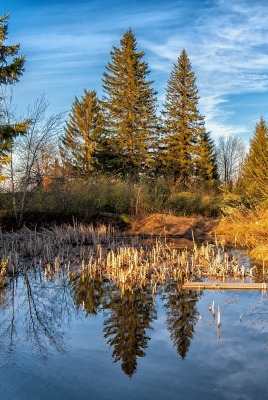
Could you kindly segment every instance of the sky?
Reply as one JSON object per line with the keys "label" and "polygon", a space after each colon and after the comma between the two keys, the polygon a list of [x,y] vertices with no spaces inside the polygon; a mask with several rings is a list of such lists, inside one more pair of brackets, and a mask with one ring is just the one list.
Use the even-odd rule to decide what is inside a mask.
{"label": "sky", "polygon": [[43,95],[49,103],[47,113],[52,114],[70,111],[75,97],[81,98],[85,90],[96,90],[99,98],[102,98],[102,75],[110,59],[110,52],[113,46],[119,47],[120,40],[125,32],[131,28],[137,40],[137,50],[145,52],[144,60],[148,63],[150,71],[149,79],[154,81],[152,86],[158,93],[158,113],[162,108],[167,80],[183,48],[186,50],[196,76],[196,83],[199,90],[199,110],[205,116],[206,126],[215,140],[222,135],[238,135],[247,144],[260,117],[268,118],[268,0],[134,0],[130,1],[114,0],[14,0],[5,1],[1,0],[0,5],[0,15],[10,13],[7,44],[20,43],[20,53],[26,57],[25,71],[19,82],[13,87],[13,99],[18,115],[26,114],[27,108]]}

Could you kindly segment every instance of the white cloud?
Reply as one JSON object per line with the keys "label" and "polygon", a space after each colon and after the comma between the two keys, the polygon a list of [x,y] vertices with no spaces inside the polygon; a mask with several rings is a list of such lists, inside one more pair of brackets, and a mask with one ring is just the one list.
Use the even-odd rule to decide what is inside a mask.
{"label": "white cloud", "polygon": [[166,32],[166,39],[160,43],[151,40],[143,41],[146,50],[151,51],[155,54],[151,59],[153,69],[163,72],[167,66],[167,61],[175,63],[183,47],[186,49],[197,77],[197,84],[204,97],[201,105],[205,112],[208,129],[220,134],[227,133],[244,133],[248,130],[243,126],[233,126],[227,122],[231,114],[225,111],[223,116],[223,107],[225,100],[229,95],[264,92],[268,90],[268,56],[267,52],[268,34],[268,5],[257,5],[247,2],[228,1],[224,2],[220,1],[205,17],[201,18],[185,32],[181,29],[176,35]]}
{"label": "white cloud", "polygon": [[[120,38],[126,29],[132,27],[138,41],[138,49],[144,50],[155,81],[154,87],[157,91],[160,102],[164,99],[166,81],[182,49],[186,49],[197,77],[197,85],[200,91],[200,110],[206,117],[207,128],[216,134],[239,133],[245,135],[252,132],[252,127],[246,129],[245,124],[233,123],[236,110],[230,111],[228,100],[230,95],[245,95],[255,93],[266,93],[268,85],[268,4],[264,2],[253,2],[249,0],[220,0],[207,3],[197,2],[174,1],[152,4],[137,2],[118,6],[118,2],[113,2],[109,10],[103,8],[103,1],[94,1],[73,6],[41,5],[39,10],[26,25],[22,23],[29,10],[22,9],[17,17],[17,36],[26,55],[27,62],[26,66],[35,82],[36,87],[41,84],[52,87],[67,85],[69,76],[80,86],[89,81],[94,83],[100,80],[113,45],[118,47]],[[54,96],[58,96],[56,92],[51,92]]]}

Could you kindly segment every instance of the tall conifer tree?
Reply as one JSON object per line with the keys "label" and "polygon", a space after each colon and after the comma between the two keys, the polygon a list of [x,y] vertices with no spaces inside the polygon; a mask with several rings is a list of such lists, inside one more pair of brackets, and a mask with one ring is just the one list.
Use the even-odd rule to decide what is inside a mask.
{"label": "tall conifer tree", "polygon": [[219,178],[217,164],[217,155],[215,146],[214,142],[210,136],[209,132],[204,129],[202,133],[197,138],[196,148],[197,152],[197,156],[195,160],[196,167],[195,174],[197,179],[203,183],[208,183],[208,186],[211,187],[217,182]]}
{"label": "tall conifer tree", "polygon": [[[198,110],[198,104],[199,98],[196,83],[196,78],[186,51],[183,49],[171,73],[170,78],[167,83],[166,93],[166,97],[164,105],[164,129],[165,133],[163,158],[164,170],[171,175],[186,188],[193,177],[197,174],[204,178],[208,179],[212,178],[213,172],[216,168],[215,160],[212,143],[209,133],[205,129],[204,118]],[[206,160],[201,158],[205,156]]]}
{"label": "tall conifer tree", "polygon": [[90,172],[94,171],[96,164],[96,153],[99,140],[102,130],[102,120],[100,104],[95,91],[88,91],[84,90],[84,94],[80,101],[76,96],[69,116],[69,120],[66,124],[65,133],[62,138],[62,143],[61,150],[67,164],[82,176],[86,176]]}
{"label": "tall conifer tree", "polygon": [[118,172],[123,175],[138,175],[146,171],[151,167],[153,158],[153,150],[155,150],[157,121],[155,113],[156,109],[156,93],[151,87],[153,81],[148,81],[147,78],[149,74],[147,63],[143,61],[144,52],[138,52],[137,49],[136,39],[130,28],[120,41],[120,48],[114,47],[111,53],[111,60],[106,67],[107,71],[103,75],[103,87],[104,91],[103,104],[106,123],[106,157],[104,161],[106,170],[114,172]]}
{"label": "tall conifer tree", "polygon": [[[6,118],[6,113],[5,106],[3,106],[3,100],[5,99],[5,95],[3,88],[8,85],[11,85],[19,81],[20,78],[24,71],[24,64],[25,60],[24,56],[18,56],[20,45],[19,44],[13,45],[6,45],[3,43],[7,40],[8,28],[7,20],[9,15],[0,16],[0,83],[1,87],[0,92],[0,169],[4,164],[10,160],[9,156],[12,144],[12,139],[19,134],[25,133],[25,131],[29,125],[29,121],[25,121],[20,123],[15,123],[11,124],[10,120]],[[0,179],[2,179],[1,175]]]}
{"label": "tall conifer tree", "polygon": [[266,122],[264,118],[261,118],[259,122],[256,124],[255,131],[253,137],[250,142],[250,147],[248,156],[245,167],[244,174],[244,179],[243,179],[246,191],[250,195],[256,197],[260,199],[268,199],[268,127]]}

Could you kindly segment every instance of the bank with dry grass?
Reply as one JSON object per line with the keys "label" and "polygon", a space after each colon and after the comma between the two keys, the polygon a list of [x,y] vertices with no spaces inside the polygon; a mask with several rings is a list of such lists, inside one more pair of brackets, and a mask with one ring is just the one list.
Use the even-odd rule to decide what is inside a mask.
{"label": "bank with dry grass", "polygon": [[259,260],[268,261],[268,209],[260,206],[259,207],[249,208],[241,204],[239,207],[233,208],[229,208],[225,216],[219,220],[219,223],[215,229],[216,233],[225,237],[227,241],[233,245],[235,245],[249,249],[252,257]]}

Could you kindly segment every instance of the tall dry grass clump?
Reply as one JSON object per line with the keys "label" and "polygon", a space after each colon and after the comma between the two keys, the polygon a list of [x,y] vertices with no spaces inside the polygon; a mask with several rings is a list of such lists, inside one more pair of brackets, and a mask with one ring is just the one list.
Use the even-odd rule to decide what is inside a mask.
{"label": "tall dry grass clump", "polygon": [[268,209],[257,205],[250,207],[241,204],[235,207],[229,206],[230,207],[225,207],[224,212],[225,215],[217,226],[217,234],[224,235],[227,240],[231,243],[251,250],[251,257],[261,260],[268,260]]}

